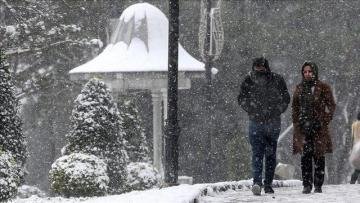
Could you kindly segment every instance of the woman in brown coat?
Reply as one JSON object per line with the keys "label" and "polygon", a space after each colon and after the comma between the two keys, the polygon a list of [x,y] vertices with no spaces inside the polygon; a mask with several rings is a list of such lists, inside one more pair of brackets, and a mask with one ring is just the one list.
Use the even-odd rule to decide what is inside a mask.
{"label": "woman in brown coat", "polygon": [[[292,115],[294,127],[293,146],[293,150],[294,154],[301,153],[301,166],[304,190],[302,192],[306,194],[311,193],[313,183],[315,188],[314,192],[321,193],[324,180],[325,168],[325,153],[332,153],[332,143],[328,128],[329,123],[332,119],[335,109],[335,104],[330,86],[326,84],[318,79],[318,69],[316,64],[312,62],[306,62],[302,67],[302,73],[303,79],[301,83],[297,85],[293,96],[292,111]],[[313,176],[312,168],[313,160],[314,163],[315,172]]]}

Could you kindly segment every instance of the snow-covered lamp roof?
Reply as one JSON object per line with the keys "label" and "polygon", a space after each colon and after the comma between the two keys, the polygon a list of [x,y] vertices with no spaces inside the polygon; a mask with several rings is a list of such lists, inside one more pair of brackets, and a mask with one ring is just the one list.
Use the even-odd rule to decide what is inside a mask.
{"label": "snow-covered lamp roof", "polygon": [[[90,61],[71,70],[70,74],[81,73],[91,73],[148,72],[168,71],[168,19],[158,8],[148,3],[138,3],[127,8],[120,17],[115,30],[111,37],[110,44],[104,49],[102,53]],[[179,63],[178,70],[183,72],[194,71],[205,71],[204,64],[193,57],[179,44]]]}

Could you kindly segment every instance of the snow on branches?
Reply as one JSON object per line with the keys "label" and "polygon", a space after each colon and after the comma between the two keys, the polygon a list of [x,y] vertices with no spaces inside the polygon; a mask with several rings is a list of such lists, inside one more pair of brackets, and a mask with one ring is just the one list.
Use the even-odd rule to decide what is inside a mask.
{"label": "snow on branches", "polygon": [[110,193],[119,193],[123,191],[126,183],[126,166],[128,162],[128,157],[125,148],[125,144],[124,137],[125,133],[121,127],[122,120],[108,88],[106,87],[105,83],[96,79],[92,79],[85,85],[80,94],[75,101],[75,106],[72,113],[71,119],[72,125],[72,129],[70,133],[66,135],[67,143],[62,152],[67,155],[76,152],[91,154],[103,159],[108,166],[108,175],[110,179],[109,187]]}
{"label": "snow on branches", "polygon": [[23,170],[26,158],[25,138],[21,129],[21,121],[17,114],[18,101],[16,99],[14,95],[14,89],[8,65],[6,65],[4,56],[2,50],[0,50],[0,200],[4,200],[16,195],[17,188],[23,180],[24,170]]}

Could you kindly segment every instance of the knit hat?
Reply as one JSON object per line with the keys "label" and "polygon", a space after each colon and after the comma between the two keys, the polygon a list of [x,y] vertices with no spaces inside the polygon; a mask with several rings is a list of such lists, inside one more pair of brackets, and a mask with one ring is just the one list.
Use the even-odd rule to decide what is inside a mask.
{"label": "knit hat", "polygon": [[255,70],[255,66],[261,66],[265,67],[266,71],[269,72],[270,72],[270,70],[269,63],[267,59],[263,57],[258,57],[260,58],[255,58],[253,59],[253,63],[252,70]]}

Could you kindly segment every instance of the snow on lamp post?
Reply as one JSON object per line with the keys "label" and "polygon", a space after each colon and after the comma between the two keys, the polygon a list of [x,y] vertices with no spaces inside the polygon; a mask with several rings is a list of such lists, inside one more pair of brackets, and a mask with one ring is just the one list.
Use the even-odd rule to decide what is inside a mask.
{"label": "snow on lamp post", "polygon": [[[164,171],[163,160],[164,154],[163,122],[166,118],[167,113],[168,87],[168,26],[169,22],[165,15],[156,7],[148,3],[139,3],[131,6],[123,11],[111,36],[110,42],[100,54],[88,62],[75,68],[70,71],[70,79],[77,80],[86,81],[94,77],[102,79],[109,87],[115,95],[128,90],[150,90],[152,95],[153,115],[153,164],[164,178]],[[191,78],[204,78],[204,64],[191,56],[179,43],[178,46],[178,73],[177,77],[178,89],[189,89],[191,86]]]}

